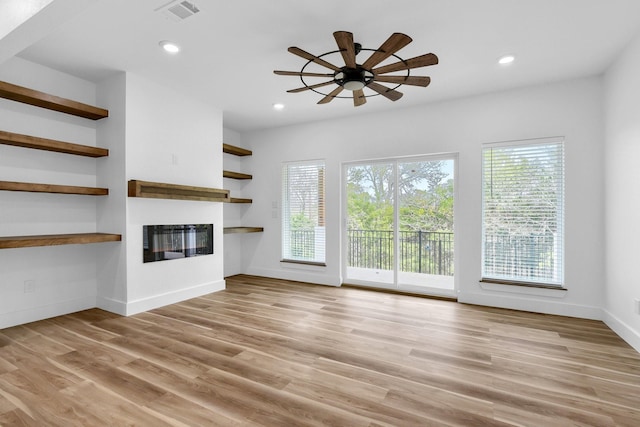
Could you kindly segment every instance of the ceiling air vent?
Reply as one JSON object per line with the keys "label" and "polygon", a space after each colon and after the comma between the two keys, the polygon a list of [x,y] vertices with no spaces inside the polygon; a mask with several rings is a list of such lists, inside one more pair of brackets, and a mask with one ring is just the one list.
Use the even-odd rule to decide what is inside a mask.
{"label": "ceiling air vent", "polygon": [[175,22],[179,22],[195,14],[201,12],[195,4],[188,1],[173,0],[154,10],[157,12],[161,12],[166,18]]}

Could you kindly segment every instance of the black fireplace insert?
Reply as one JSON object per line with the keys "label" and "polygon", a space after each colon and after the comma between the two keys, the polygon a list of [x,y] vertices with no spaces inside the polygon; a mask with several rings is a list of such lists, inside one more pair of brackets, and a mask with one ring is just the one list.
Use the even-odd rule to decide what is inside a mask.
{"label": "black fireplace insert", "polygon": [[213,224],[184,224],[180,225],[147,225],[143,226],[143,263],[214,254],[213,238]]}

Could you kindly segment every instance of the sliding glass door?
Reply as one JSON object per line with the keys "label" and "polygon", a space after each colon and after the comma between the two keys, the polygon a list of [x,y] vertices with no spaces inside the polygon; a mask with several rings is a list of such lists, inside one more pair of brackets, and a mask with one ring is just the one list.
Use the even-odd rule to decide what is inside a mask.
{"label": "sliding glass door", "polygon": [[343,274],[345,283],[359,284],[438,295],[454,295],[454,253],[453,224],[455,161],[453,156],[430,156],[426,157],[346,164],[344,168],[345,208],[344,250],[345,256]]}

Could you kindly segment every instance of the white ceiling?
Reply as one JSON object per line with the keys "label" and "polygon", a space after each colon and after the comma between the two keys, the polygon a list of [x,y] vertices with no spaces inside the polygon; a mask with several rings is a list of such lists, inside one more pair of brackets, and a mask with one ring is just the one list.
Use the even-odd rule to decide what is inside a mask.
{"label": "white ceiling", "polygon": [[[39,14],[47,18],[47,30],[41,24],[28,26],[29,21],[0,42],[0,50],[19,47],[21,57],[96,82],[119,70],[138,74],[209,102],[224,111],[225,126],[244,131],[404,107],[494,91],[602,73],[640,29],[640,0],[395,0],[341,1],[273,0],[192,0],[201,12],[176,24],[154,10],[169,0],[56,0]],[[306,61],[287,52],[288,46],[295,46],[317,55],[337,49],[332,33],[338,30],[351,31],[364,48],[376,49],[392,32],[402,32],[412,37],[414,41],[396,54],[405,59],[431,52],[440,57],[439,65],[414,70],[411,75],[429,75],[433,81],[428,88],[402,86],[403,98],[394,103],[380,96],[369,98],[366,105],[355,108],[349,99],[336,99],[326,105],[316,105],[322,96],[312,92],[290,94],[285,91],[302,86],[299,78],[273,75],[274,69],[299,71]],[[181,45],[184,51],[173,57],[163,53],[157,44],[162,40],[172,40]],[[506,67],[497,66],[497,58],[506,53],[516,54],[516,62]],[[287,107],[278,113],[271,108],[275,102],[283,102]],[[361,63],[369,55],[364,51],[357,59]],[[338,57],[330,57],[338,66],[344,65]]]}
{"label": "white ceiling", "polygon": [[3,0],[0,4],[0,39],[5,36],[41,10],[53,0]]}

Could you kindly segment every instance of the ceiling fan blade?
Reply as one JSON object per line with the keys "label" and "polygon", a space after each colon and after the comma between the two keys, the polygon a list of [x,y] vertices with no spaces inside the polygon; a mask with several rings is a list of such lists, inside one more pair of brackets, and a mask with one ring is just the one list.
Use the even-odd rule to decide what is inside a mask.
{"label": "ceiling fan blade", "polygon": [[373,73],[377,75],[396,71],[400,71],[415,68],[423,67],[438,64],[438,59],[436,55],[432,53],[427,54],[412,58],[407,60],[401,61],[391,64],[372,70]]}
{"label": "ceiling fan blade", "polygon": [[380,63],[407,45],[412,41],[411,37],[401,33],[394,33],[362,64],[362,67],[368,70]]}
{"label": "ceiling fan blade", "polygon": [[431,80],[430,77],[414,76],[384,76],[375,76],[374,79],[375,81],[382,82],[400,84],[404,84],[408,85],[426,87],[429,85]]}
{"label": "ceiling fan blade", "polygon": [[337,31],[333,33],[333,34],[342,56],[344,60],[346,66],[350,68],[356,68],[356,58],[355,47],[353,39],[353,34],[349,32],[343,31]]}
{"label": "ceiling fan blade", "polygon": [[328,103],[333,100],[336,96],[340,94],[344,88],[341,86],[339,86],[331,92],[318,102],[318,104],[324,104]]}
{"label": "ceiling fan blade", "polygon": [[397,101],[404,95],[398,91],[373,82],[370,82],[367,87],[384,96],[392,101]]}
{"label": "ceiling fan blade", "polygon": [[335,83],[335,80],[325,82],[321,83],[294,89],[288,90],[286,91],[289,93],[297,93],[325,86]]}
{"label": "ceiling fan blade", "polygon": [[274,70],[274,73],[278,75],[289,76],[315,77],[333,77],[334,75],[335,74],[327,73],[311,73],[307,72],[291,71],[286,71]]}
{"label": "ceiling fan blade", "polygon": [[336,71],[340,71],[340,68],[322,59],[303,50],[296,47],[289,47],[288,50],[289,52],[308,60],[309,60],[317,64]]}
{"label": "ceiling fan blade", "polygon": [[353,91],[353,96],[354,106],[357,107],[365,104],[366,102],[366,98],[362,89],[358,90]]}

